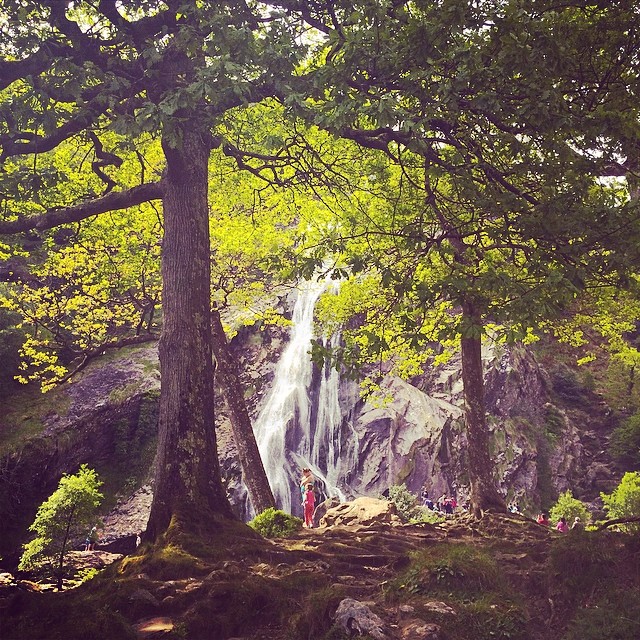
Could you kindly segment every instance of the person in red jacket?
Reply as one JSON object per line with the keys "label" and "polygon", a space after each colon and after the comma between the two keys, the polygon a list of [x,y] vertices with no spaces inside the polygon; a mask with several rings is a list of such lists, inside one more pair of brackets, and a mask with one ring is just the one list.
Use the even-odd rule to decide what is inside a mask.
{"label": "person in red jacket", "polygon": [[550,522],[549,521],[548,515],[546,512],[542,512],[538,517],[536,522],[545,526],[549,526]]}
{"label": "person in red jacket", "polygon": [[308,483],[305,488],[306,488],[302,504],[304,509],[304,526],[307,528],[313,528],[313,515],[315,508],[315,496],[312,483]]}

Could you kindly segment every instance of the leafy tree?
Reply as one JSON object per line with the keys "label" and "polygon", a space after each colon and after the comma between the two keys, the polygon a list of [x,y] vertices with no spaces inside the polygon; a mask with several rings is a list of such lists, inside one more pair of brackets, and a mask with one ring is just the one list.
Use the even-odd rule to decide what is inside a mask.
{"label": "leafy tree", "polygon": [[563,516],[566,520],[570,528],[576,517],[578,517],[584,527],[590,521],[591,515],[589,511],[586,507],[583,502],[573,497],[572,492],[569,490],[560,495],[556,503],[551,508],[549,512],[550,521],[554,524]]}
{"label": "leafy tree", "polygon": [[623,423],[614,430],[611,435],[609,447],[611,453],[614,458],[633,469],[640,468],[640,414],[636,414],[623,421]]}
{"label": "leafy tree", "polygon": [[[371,148],[384,151],[399,170],[371,173],[362,190],[377,191],[377,205],[329,230],[327,245],[341,249],[352,272],[369,271],[368,276],[379,283],[381,304],[362,300],[368,311],[355,351],[374,358],[393,350],[392,342],[405,341],[417,349],[441,337],[457,339],[461,346],[472,505],[475,511],[506,507],[495,488],[489,451],[489,433],[485,416],[481,340],[500,328],[504,340],[530,336],[530,329],[568,309],[587,285],[619,287],[635,269],[639,228],[635,190],[637,111],[629,80],[638,78],[637,41],[629,28],[640,16],[624,2],[592,9],[518,2],[386,4],[364,1],[354,4],[332,3],[327,7],[293,4],[324,36],[317,49],[314,100],[289,95],[285,101],[295,112],[322,127]],[[627,178],[626,189],[608,188],[599,179],[610,174]],[[612,119],[612,107],[621,115]],[[387,324],[392,313],[398,320]]]}
{"label": "leafy tree", "polygon": [[[640,472],[626,472],[617,488],[610,494],[600,493],[601,497],[608,515],[612,520],[619,520],[623,521],[617,526],[623,531],[631,533],[636,533],[640,531]],[[624,522],[627,520],[631,520],[631,522]]]}
{"label": "leafy tree", "polygon": [[20,570],[37,569],[56,577],[58,590],[62,590],[64,573],[64,561],[71,542],[88,531],[103,497],[98,489],[102,484],[94,470],[83,464],[75,475],[66,474],[62,477],[56,490],[39,508],[34,521],[29,529],[36,533],[36,537],[24,546],[24,551],[19,564]]}
{"label": "leafy tree", "polygon": [[[2,188],[12,194],[1,211],[0,234],[13,237],[36,229],[42,234],[61,225],[75,225],[91,217],[131,209],[153,201],[162,200],[162,334],[159,344],[161,388],[156,484],[147,535],[154,540],[171,526],[215,531],[221,518],[233,517],[220,478],[213,418],[213,372],[210,314],[210,244],[208,190],[210,150],[223,145],[222,132],[215,131],[227,111],[273,95],[280,80],[290,74],[296,62],[296,29],[277,12],[265,17],[261,9],[241,2],[210,3],[188,0],[113,2],[74,2],[51,0],[5,0],[2,5],[0,59],[0,160],[5,171],[0,178]],[[140,172],[134,186],[118,177],[125,150],[134,150],[147,133],[160,141],[164,169],[161,176]],[[59,150],[80,140],[90,145],[91,175],[69,185],[69,176],[51,160]]]}

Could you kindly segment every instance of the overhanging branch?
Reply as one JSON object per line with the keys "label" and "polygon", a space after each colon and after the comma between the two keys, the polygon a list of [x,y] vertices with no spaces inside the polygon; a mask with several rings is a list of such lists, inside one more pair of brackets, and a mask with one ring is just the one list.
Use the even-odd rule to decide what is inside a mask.
{"label": "overhanging branch", "polygon": [[163,182],[159,182],[143,184],[126,191],[112,192],[100,198],[69,207],[50,210],[40,215],[35,215],[8,221],[0,221],[0,235],[7,235],[19,233],[35,229],[42,230],[50,229],[63,224],[77,222],[98,214],[120,209],[124,209],[150,201],[162,198],[163,194]]}

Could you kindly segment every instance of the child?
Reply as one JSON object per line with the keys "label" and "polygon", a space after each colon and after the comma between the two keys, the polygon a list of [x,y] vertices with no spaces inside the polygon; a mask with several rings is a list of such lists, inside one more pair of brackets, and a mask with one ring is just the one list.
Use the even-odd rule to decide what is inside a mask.
{"label": "child", "polygon": [[315,496],[312,483],[308,483],[306,486],[306,490],[304,494],[304,498],[302,503],[304,510],[304,526],[307,528],[313,528],[313,515],[315,507]]}

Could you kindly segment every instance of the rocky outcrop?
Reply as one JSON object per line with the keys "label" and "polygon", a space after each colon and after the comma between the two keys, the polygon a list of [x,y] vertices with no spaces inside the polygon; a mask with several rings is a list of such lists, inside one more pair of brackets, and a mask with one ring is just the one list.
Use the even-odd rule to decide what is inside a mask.
{"label": "rocky outcrop", "polygon": [[[120,494],[111,514],[106,515],[103,544],[114,551],[126,553],[133,549],[137,532],[143,530],[151,499],[150,487],[140,488],[149,479],[156,428],[159,375],[156,346],[149,344],[95,362],[72,382],[50,392],[54,409],[41,411],[42,430],[0,461],[0,555],[14,559],[38,505],[54,490],[62,474],[74,472],[84,462],[118,480],[107,490]],[[587,392],[569,395],[524,346],[487,345],[484,350],[486,397],[496,475],[503,494],[531,511],[550,504],[560,491],[570,489],[583,500],[594,500],[602,490],[611,490],[614,477],[603,442],[614,423],[604,403]],[[390,486],[403,483],[417,495],[425,485],[433,498],[453,493],[462,504],[467,494],[462,387],[459,358],[455,355],[447,362],[408,382],[388,375],[380,385],[385,402],[362,401],[356,382],[342,379],[337,400],[342,418],[338,485],[346,499],[385,494]],[[230,342],[242,373],[248,407],[254,419],[273,381],[276,363],[287,342],[286,328],[243,328]],[[240,518],[247,519],[251,514],[224,405],[216,406],[217,435],[222,470],[229,497]],[[318,399],[311,388],[312,402]]]}
{"label": "rocky outcrop", "polygon": [[388,501],[374,498],[360,497],[350,502],[342,503],[335,507],[328,509],[320,520],[319,527],[358,525],[387,524],[400,524],[401,522],[394,504]]}
{"label": "rocky outcrop", "polygon": [[76,473],[80,465],[85,463],[98,470],[100,475],[109,477],[108,491],[130,494],[143,480],[148,480],[157,432],[157,401],[159,390],[159,376],[155,344],[128,350],[103,362],[97,361],[78,376],[77,380],[49,392],[46,397],[48,401],[38,405],[40,414],[32,417],[41,421],[42,431],[28,438],[0,460],[0,512],[0,554],[6,560],[15,562],[16,554],[39,505],[54,491],[63,473]]}

